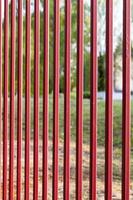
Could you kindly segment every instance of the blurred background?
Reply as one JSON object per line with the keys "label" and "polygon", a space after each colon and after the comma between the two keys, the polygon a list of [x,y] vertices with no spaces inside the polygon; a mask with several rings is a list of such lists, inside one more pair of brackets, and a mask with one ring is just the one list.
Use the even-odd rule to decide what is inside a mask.
{"label": "blurred background", "polygon": [[[122,0],[114,0],[113,16],[114,20],[113,25],[113,103],[113,199],[121,199],[121,165],[122,143],[122,71],[122,41],[123,7]],[[106,76],[105,78],[106,67],[105,58],[106,60],[105,37],[106,31],[105,27],[106,19],[106,0],[98,0],[98,44],[98,50],[97,54],[98,58],[98,125],[98,135],[97,140],[98,147],[97,166],[97,189],[98,199],[104,200],[104,177],[105,155],[104,157],[105,149],[105,86]],[[88,199],[89,194],[89,165],[90,151],[89,146],[90,136],[90,67],[91,69],[90,60],[90,0],[84,0],[84,74],[83,125],[83,199]],[[71,156],[71,187],[70,191],[71,199],[75,199],[75,159],[76,155],[75,151],[76,131],[76,76],[77,68],[76,64],[77,56],[77,0],[72,0],[72,7],[71,12],[72,16],[71,31]],[[64,131],[64,70],[65,30],[65,0],[60,0],[60,96],[59,125],[60,129],[59,134],[59,199],[63,199],[63,153]],[[52,199],[52,150],[53,122],[53,68],[54,70],[53,61],[54,26],[54,0],[49,0],[49,82],[49,189],[49,199]],[[40,75],[40,101],[39,108],[40,110],[39,131],[39,194],[41,200],[42,163],[42,138],[43,116],[43,101],[42,97],[43,93],[43,71],[44,67],[43,62],[44,62],[43,39],[44,30],[43,11],[43,4],[44,0],[40,0],[40,69],[39,67]],[[30,176],[31,189],[33,186],[33,136],[34,130],[33,121],[34,111],[33,106],[34,97],[33,99],[34,91],[34,0],[31,0],[31,79],[31,154],[30,161],[31,165]],[[22,159],[23,177],[24,177],[25,129],[25,53],[26,15],[26,9],[25,8],[26,0],[23,0],[23,79],[23,147],[22,151],[23,155]],[[18,0],[16,0],[16,71],[15,76],[16,94],[15,105],[16,113],[15,119],[16,134],[17,132],[17,110],[18,68],[18,11]],[[131,95],[131,188],[131,199],[133,199],[133,95]],[[133,1],[131,1],[131,80],[131,94],[133,94]],[[10,70],[11,40],[11,3],[9,0],[9,72]],[[9,98],[10,96],[10,72],[9,74]],[[3,7],[3,28],[4,26],[4,5]],[[24,191],[24,178],[22,181],[23,184],[22,191]],[[15,150],[15,160],[17,155]],[[15,137],[15,146],[17,141]],[[4,28],[3,30],[3,38],[4,36]],[[2,60],[4,63],[4,56]],[[10,104],[10,97],[9,99],[9,106]]]}

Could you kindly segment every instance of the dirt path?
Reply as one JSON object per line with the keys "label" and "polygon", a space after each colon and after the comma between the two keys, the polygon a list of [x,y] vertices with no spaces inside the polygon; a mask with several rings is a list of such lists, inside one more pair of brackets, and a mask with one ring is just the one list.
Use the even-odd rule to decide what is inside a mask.
{"label": "dirt path", "polygon": [[[98,171],[97,182],[97,199],[99,200],[103,200],[104,198],[104,148],[99,147],[98,150],[97,171]],[[120,179],[121,167],[121,161],[118,155],[116,150],[115,152],[114,150],[114,155],[113,168],[115,169],[113,179],[113,199],[117,200],[121,199],[121,184]],[[83,199],[85,200],[89,199],[89,146],[85,145],[83,145]],[[75,166],[76,168],[75,162],[75,158],[76,154],[75,149],[75,143],[71,143],[71,149],[70,160],[71,164],[70,175],[70,193],[71,199],[75,199]],[[60,200],[63,199],[63,142],[64,141],[60,140],[59,147],[59,198]],[[48,171],[48,200],[52,199],[52,143],[53,142],[49,141],[49,150]],[[30,199],[33,199],[33,141],[31,141],[30,152]],[[39,153],[39,179],[38,183],[39,185],[39,199],[41,200],[42,188],[42,144],[40,140]],[[22,198],[23,200],[24,190],[24,153],[25,155],[24,148],[24,142],[23,140],[22,161]],[[15,144],[15,149],[14,170],[14,194],[16,194],[16,150],[16,141]],[[133,199],[133,183],[131,183],[131,199]],[[14,199],[16,199],[16,195],[15,195]]]}

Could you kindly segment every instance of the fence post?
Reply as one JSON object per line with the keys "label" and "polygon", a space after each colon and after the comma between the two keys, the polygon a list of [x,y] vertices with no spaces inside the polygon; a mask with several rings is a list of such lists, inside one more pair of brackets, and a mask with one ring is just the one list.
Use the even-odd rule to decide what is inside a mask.
{"label": "fence post", "polygon": [[34,200],[37,200],[38,198],[38,149],[39,131],[39,62],[40,48],[39,50],[40,44],[39,46],[40,41],[39,30],[40,32],[39,15],[39,0],[35,0],[34,4],[35,12],[34,29],[34,64],[34,177],[34,181],[33,196]]}
{"label": "fence post", "polygon": [[17,200],[21,200],[21,180],[22,174],[21,176],[22,171],[21,169],[22,163],[21,165],[22,153],[22,73],[23,61],[22,57],[23,51],[23,38],[22,40],[23,34],[23,19],[22,12],[23,8],[22,4],[22,0],[19,0],[18,3],[18,98],[18,105],[17,116],[18,120],[17,127]]}
{"label": "fence post", "polygon": [[70,70],[71,50],[71,0],[66,0],[65,3],[65,82],[64,103],[64,200],[69,200],[70,196],[69,192],[70,186],[70,97],[70,74],[71,68]]}
{"label": "fence post", "polygon": [[59,55],[60,37],[60,13],[59,0],[55,1],[54,2],[54,82],[53,99],[53,200],[57,200],[58,198],[58,146],[59,128]]}
{"label": "fence post", "polygon": [[7,155],[8,135],[8,41],[9,43],[8,38],[8,19],[9,15],[8,11],[8,0],[5,0],[4,3],[4,83],[4,104],[3,123],[3,159],[4,157],[3,162],[3,200],[7,200],[7,161],[8,153]]}
{"label": "fence post", "polygon": [[31,21],[30,12],[30,0],[27,0],[26,3],[26,81],[26,91],[25,97],[26,99],[25,104],[26,102],[25,109],[25,114],[26,112],[25,121],[25,200],[29,200],[29,184],[30,162],[30,38],[31,40],[30,31],[30,25]]}
{"label": "fence post", "polygon": [[49,103],[49,66],[49,0],[44,0],[44,67],[43,84],[44,89],[43,92],[43,190],[42,188],[43,194],[43,199],[45,199],[47,200],[48,196],[48,128],[49,122],[48,124],[49,115],[48,111]]}
{"label": "fence post", "polygon": [[131,5],[130,0],[123,0],[123,106],[123,110],[122,117],[123,115],[122,124],[122,200],[129,200],[130,188],[130,130],[131,120],[130,93],[130,68],[131,50],[130,31],[130,22],[131,24],[130,17],[131,19],[130,13]]}
{"label": "fence post", "polygon": [[[1,190],[1,185],[2,181],[1,176],[2,175],[1,172],[2,154],[2,1],[0,1],[0,188]],[[2,195],[0,192],[0,197],[2,200]]]}
{"label": "fence post", "polygon": [[113,142],[112,144],[113,130],[113,1],[111,0],[107,0],[106,3],[106,95],[105,122],[105,199],[111,200],[112,198],[112,148]]}
{"label": "fence post", "polygon": [[15,7],[16,5],[15,0],[12,0],[11,3],[11,63],[10,68],[11,66],[10,72],[11,76],[10,83],[10,156],[9,173],[9,199],[12,200],[13,200],[14,196],[14,131],[15,125],[14,127],[15,119],[15,106],[14,102],[15,98],[14,99],[15,95],[15,42],[16,44],[15,39]]}
{"label": "fence post", "polygon": [[84,10],[84,1],[79,0],[78,2],[77,0],[77,93],[76,104],[77,108],[76,113],[76,198],[77,200],[81,200],[82,198],[82,150],[83,132],[83,92],[83,26],[84,20],[83,22],[84,16],[83,12]]}
{"label": "fence post", "polygon": [[97,61],[97,0],[91,0],[91,63],[90,68],[91,66],[90,81],[91,79],[90,84],[91,84],[90,89],[91,94],[90,103],[90,199],[92,199],[96,200],[96,177],[97,172],[96,168],[97,168],[96,164],[97,156],[97,78],[98,74]]}

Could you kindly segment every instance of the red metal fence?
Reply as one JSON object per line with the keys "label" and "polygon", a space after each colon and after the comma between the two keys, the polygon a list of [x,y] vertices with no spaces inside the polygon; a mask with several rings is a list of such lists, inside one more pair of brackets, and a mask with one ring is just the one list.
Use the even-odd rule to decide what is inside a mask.
{"label": "red metal fence", "polygon": [[[23,60],[23,0],[18,0],[18,26],[16,26],[16,0],[11,0],[11,32],[9,32],[9,4],[8,0],[0,1],[0,122],[1,142],[3,149],[3,155],[1,158],[1,165],[3,169],[1,173],[1,185],[2,191],[0,190],[1,196],[0,198],[4,200],[21,199],[22,189],[22,124],[23,86],[22,82],[23,70],[22,64]],[[131,126],[130,113],[130,53],[130,8],[131,10],[130,0],[123,0],[123,93],[123,111],[122,115],[123,119],[122,126],[122,200],[128,200],[130,193],[130,124]],[[106,3],[106,95],[105,132],[105,199],[112,199],[112,172],[113,120],[113,26],[113,0],[107,0]],[[91,77],[90,119],[90,189],[88,188],[90,195],[90,199],[95,200],[97,196],[97,103],[98,72],[97,49],[97,0],[91,0],[91,72],[87,75]],[[83,118],[83,78],[84,36],[83,32],[84,16],[84,0],[78,0],[77,3],[77,83],[76,98],[76,154],[76,199],[82,199],[82,182],[83,178],[82,171]],[[64,174],[63,183],[64,199],[70,200],[70,189],[71,185],[70,178],[70,121],[70,93],[71,85],[70,81],[71,71],[71,8],[71,0],[65,0],[65,54],[64,58],[65,66],[64,79],[65,84],[64,95]],[[52,190],[53,199],[58,199],[58,175],[59,167],[58,159],[59,137],[59,102],[60,46],[60,0],[54,1],[54,81],[53,95],[53,181]],[[44,0],[44,37],[43,51],[44,56],[43,87],[43,141],[42,150],[43,154],[42,159],[42,192],[41,199],[48,199],[48,146],[49,102],[48,98],[49,84],[49,0]],[[30,48],[31,42],[31,17],[30,0],[26,0],[26,13],[25,54],[25,73],[26,77],[25,82],[25,156],[24,175],[25,179],[24,184],[24,200],[30,199],[30,148],[31,118],[30,114],[31,110],[30,96],[31,81],[30,83],[31,76],[30,72],[31,60],[31,52]],[[34,68],[34,126],[33,131],[34,137],[33,152],[33,164],[34,168],[33,173],[33,199],[38,199],[38,184],[39,178],[38,174],[39,156],[39,60],[40,37],[39,32],[40,25],[39,14],[39,0],[35,0],[34,3]],[[15,96],[17,94],[17,146],[15,149]],[[10,73],[8,68],[9,62],[9,34],[11,38],[11,48]],[[17,168],[14,173],[14,153],[17,154]],[[15,58],[16,47],[18,50],[17,61],[17,73],[15,70]],[[15,177],[17,177],[16,193],[14,191],[14,187]],[[4,5],[4,22],[2,15],[2,1]],[[8,157],[9,159],[9,189],[8,186]],[[17,92],[15,90],[15,75],[17,78]],[[9,74],[10,76],[10,95],[8,90]],[[15,41],[16,34],[18,34],[18,47]],[[10,108],[8,112],[8,100],[10,97]],[[4,27],[4,33],[2,38],[2,27]],[[8,125],[9,127],[9,139],[8,136]]]}

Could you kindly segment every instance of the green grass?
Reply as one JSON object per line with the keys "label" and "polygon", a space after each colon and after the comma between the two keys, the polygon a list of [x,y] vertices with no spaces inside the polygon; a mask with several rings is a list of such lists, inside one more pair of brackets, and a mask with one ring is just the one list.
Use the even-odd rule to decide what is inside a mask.
{"label": "green grass", "polygon": [[[121,147],[122,133],[122,102],[118,100],[113,102],[113,144],[114,146]],[[105,142],[105,101],[101,100],[98,100],[98,104],[97,108],[98,112],[97,129],[97,135],[98,145],[104,146]],[[90,100],[88,99],[84,99],[83,102],[83,139],[84,143],[89,144],[90,136]],[[71,140],[75,142],[76,136],[76,95],[72,93],[71,98]],[[62,140],[64,137],[64,98],[62,94],[61,93],[59,100],[59,136]],[[49,97],[49,137],[52,138],[53,132],[53,97],[51,94]],[[43,108],[42,99],[40,99],[40,106],[39,104],[40,112],[40,117],[39,121],[40,125],[40,135],[42,134],[43,116]],[[131,133],[133,133],[133,99],[131,102]],[[33,97],[31,100],[31,128],[33,131]],[[131,143],[133,147],[133,134],[131,134]],[[25,120],[23,126],[24,129],[25,125]],[[25,110],[24,106],[23,105],[23,110]],[[25,105],[25,104],[26,103],[22,104]]]}
{"label": "green grass", "polygon": [[[117,181],[121,179],[121,168],[122,148],[122,102],[117,100],[113,102],[113,144],[114,148],[113,155],[113,179],[117,180]],[[100,147],[104,148],[105,146],[105,101],[99,99],[98,104],[98,121],[97,132],[97,136],[98,150]],[[83,140],[84,144],[88,144],[89,146],[90,140],[90,100],[88,99],[84,99],[83,102]],[[71,98],[71,140],[75,142],[76,140],[76,100],[75,95],[72,95]],[[60,95],[60,110],[59,114],[60,116],[59,121],[60,133],[60,137],[63,141],[64,135],[64,102],[63,95]],[[52,96],[50,96],[49,103],[49,130],[50,138],[52,138],[52,132],[53,134],[52,127],[53,114],[52,110],[53,106]],[[131,180],[133,180],[133,155],[131,152]],[[99,173],[101,177],[104,172],[103,167],[104,166],[99,167],[98,171]],[[133,100],[131,103],[131,119],[133,119]],[[133,147],[133,134],[131,134],[131,151]],[[131,120],[131,133],[133,133],[133,120]],[[98,155],[98,159],[101,159],[101,155]],[[104,159],[103,157],[103,161],[104,163]]]}
{"label": "green grass", "polygon": [[[117,146],[121,146],[122,128],[122,105],[121,101],[114,101],[113,106],[113,145],[119,147]],[[97,128],[98,134],[97,132],[98,138],[98,143],[99,145],[103,145],[105,141],[105,101],[101,100],[99,100],[98,103],[98,124]],[[90,135],[90,103],[89,99],[84,99],[83,102],[83,139],[84,143],[89,143]],[[71,98],[71,138],[74,142],[75,141],[76,131],[76,100],[75,95],[72,95]],[[64,100],[63,95],[60,95],[59,108],[59,116],[60,138],[62,138],[63,140],[64,134]],[[53,100],[51,95],[49,98],[49,132],[51,138],[52,136],[52,131],[53,109]],[[133,101],[132,100],[131,105],[132,114],[131,118],[133,119]],[[131,129],[133,133],[133,120],[132,121]],[[131,137],[132,143],[133,145],[133,137]]]}

